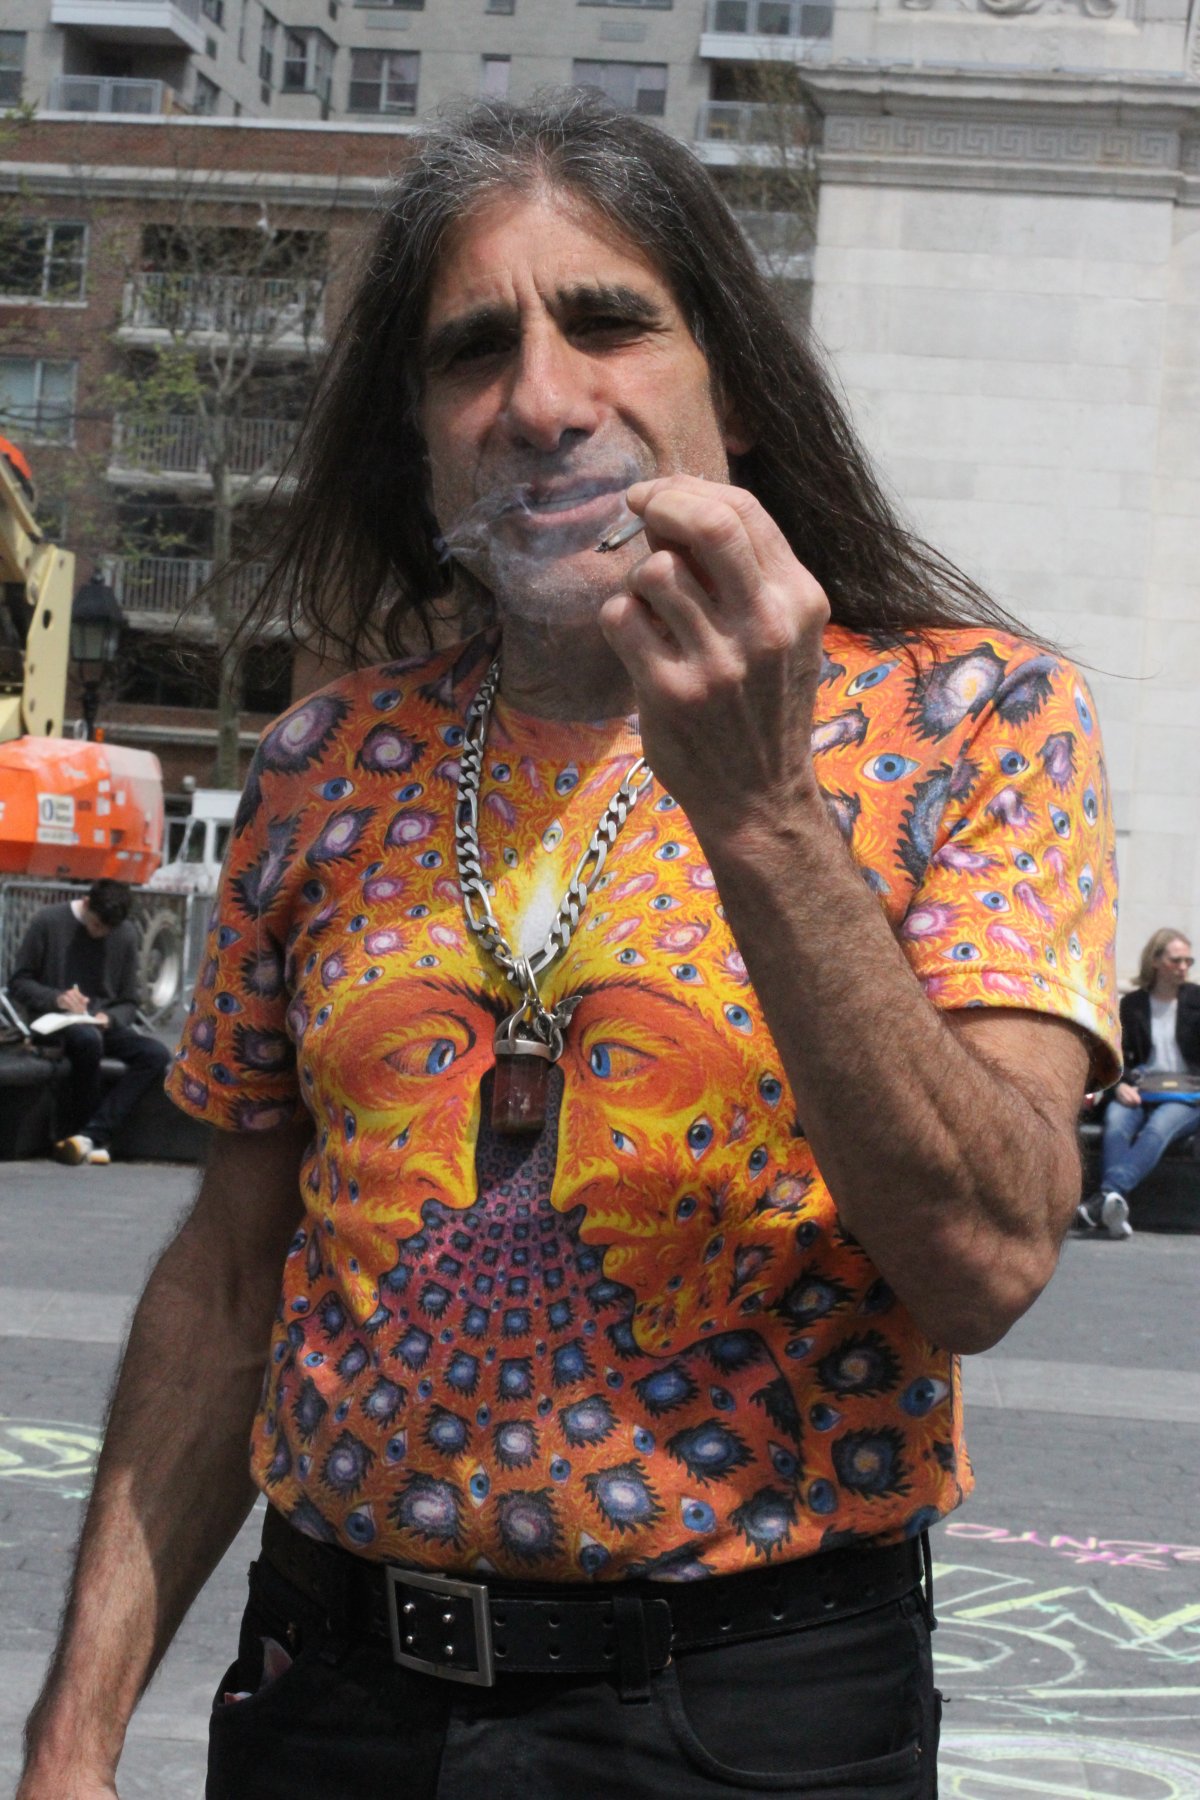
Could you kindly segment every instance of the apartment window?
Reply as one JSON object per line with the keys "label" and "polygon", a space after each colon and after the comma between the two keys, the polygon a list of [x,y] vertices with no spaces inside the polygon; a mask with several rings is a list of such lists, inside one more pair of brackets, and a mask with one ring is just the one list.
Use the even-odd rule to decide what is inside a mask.
{"label": "apartment window", "polygon": [[577,0],[577,4],[593,6],[621,6],[637,8],[648,10],[670,10],[673,4],[673,0]]}
{"label": "apartment window", "polygon": [[425,0],[353,0],[357,6],[369,6],[374,10],[406,10],[417,11],[424,10]]}
{"label": "apartment window", "polygon": [[26,36],[25,32],[9,31],[0,31],[0,104],[16,104],[21,100]]}
{"label": "apartment window", "polygon": [[480,93],[485,98],[502,100],[508,97],[511,65],[511,58],[504,56],[484,56],[482,60],[482,69]]}
{"label": "apartment window", "polygon": [[246,58],[246,17],[249,0],[240,0],[240,6],[237,39],[237,55],[240,61],[245,62]]}
{"label": "apartment window", "polygon": [[415,114],[420,53],[394,51],[352,50],[349,92],[349,110],[397,115]]}
{"label": "apartment window", "polygon": [[197,71],[193,96],[193,110],[195,114],[211,116],[217,113],[220,94],[220,88],[202,72]]}
{"label": "apartment window", "polygon": [[223,26],[224,18],[224,0],[200,0],[201,10],[204,16],[219,26]]}
{"label": "apartment window", "polygon": [[319,29],[303,30],[289,29],[284,33],[283,91],[294,93],[313,92],[326,99],[330,91],[334,46],[331,40]]}
{"label": "apartment window", "polygon": [[265,88],[270,88],[273,82],[274,55],[279,21],[264,8],[260,41],[259,68],[260,81]]}
{"label": "apartment window", "polygon": [[15,357],[0,357],[0,424],[18,440],[73,443],[77,362]]}
{"label": "apartment window", "polygon": [[614,105],[643,116],[661,117],[664,113],[667,78],[667,65],[577,59],[572,64],[572,81],[575,86],[599,88]]}
{"label": "apartment window", "polygon": [[513,15],[515,11],[515,0],[487,0],[485,11],[490,14]]}
{"label": "apartment window", "polygon": [[84,298],[87,246],[87,228],[83,224],[40,221],[0,224],[0,295],[43,301],[78,301]]}

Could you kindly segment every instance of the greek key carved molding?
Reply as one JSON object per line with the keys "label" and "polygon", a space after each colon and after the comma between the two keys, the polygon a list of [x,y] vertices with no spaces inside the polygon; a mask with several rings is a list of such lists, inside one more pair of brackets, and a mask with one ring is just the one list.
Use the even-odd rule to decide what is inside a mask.
{"label": "greek key carved molding", "polygon": [[824,153],[835,154],[1062,165],[1172,171],[1177,166],[1178,142],[1174,133],[1157,129],[993,121],[914,119],[860,115],[827,118],[824,136]]}

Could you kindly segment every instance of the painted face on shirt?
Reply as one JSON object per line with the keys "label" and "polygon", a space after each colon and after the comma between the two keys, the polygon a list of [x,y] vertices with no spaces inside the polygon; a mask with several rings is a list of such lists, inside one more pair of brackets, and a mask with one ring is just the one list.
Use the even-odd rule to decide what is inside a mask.
{"label": "painted face on shirt", "polygon": [[451,238],[433,283],[426,323],[421,421],[429,456],[431,501],[450,552],[492,590],[502,611],[535,619],[590,616],[645,551],[644,541],[600,557],[594,544],[614,522],[626,517],[622,491],[637,479],[681,470],[720,481],[728,477],[728,455],[744,447],[725,429],[714,401],[708,366],[662,276],[645,254],[578,199],[559,193],[502,196],[473,213]]}

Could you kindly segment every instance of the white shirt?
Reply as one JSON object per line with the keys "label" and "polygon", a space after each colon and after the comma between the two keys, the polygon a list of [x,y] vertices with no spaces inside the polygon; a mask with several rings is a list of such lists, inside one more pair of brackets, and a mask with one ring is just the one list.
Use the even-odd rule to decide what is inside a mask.
{"label": "white shirt", "polygon": [[1151,1068],[1159,1072],[1186,1073],[1186,1065],[1177,1043],[1176,1030],[1178,1000],[1165,1001],[1150,995],[1150,1015],[1152,1046]]}

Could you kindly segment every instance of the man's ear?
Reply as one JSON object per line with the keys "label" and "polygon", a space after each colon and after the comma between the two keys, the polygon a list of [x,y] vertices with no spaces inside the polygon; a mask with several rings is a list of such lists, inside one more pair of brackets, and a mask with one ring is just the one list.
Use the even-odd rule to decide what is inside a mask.
{"label": "man's ear", "polygon": [[745,455],[754,448],[754,438],[746,428],[737,410],[726,403],[721,403],[722,441],[727,454],[731,458]]}

